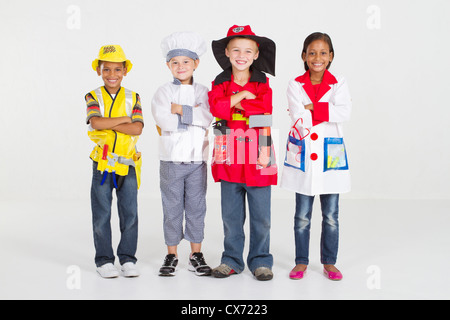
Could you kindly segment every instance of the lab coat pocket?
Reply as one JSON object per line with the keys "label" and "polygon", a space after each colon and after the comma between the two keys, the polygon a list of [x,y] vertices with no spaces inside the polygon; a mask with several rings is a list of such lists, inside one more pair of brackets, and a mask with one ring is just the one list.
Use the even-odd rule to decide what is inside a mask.
{"label": "lab coat pocket", "polygon": [[286,155],[284,165],[290,167],[300,170],[305,172],[305,140],[299,140],[294,137],[289,135],[286,148]]}
{"label": "lab coat pocket", "polygon": [[324,172],[331,170],[349,170],[348,164],[347,155],[344,143],[343,138],[325,138],[324,143]]}
{"label": "lab coat pocket", "polygon": [[[286,152],[285,165],[291,167],[298,169],[305,172],[305,139],[310,133],[310,129],[303,127],[303,119],[299,118],[292,127],[289,134],[286,148]],[[296,137],[297,134],[298,140]]]}

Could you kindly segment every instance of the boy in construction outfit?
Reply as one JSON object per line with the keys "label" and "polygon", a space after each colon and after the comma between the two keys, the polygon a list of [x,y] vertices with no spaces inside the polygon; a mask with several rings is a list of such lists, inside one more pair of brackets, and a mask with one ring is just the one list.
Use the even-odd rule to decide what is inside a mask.
{"label": "boy in construction outfit", "polygon": [[136,257],[138,226],[137,195],[140,182],[140,171],[141,159],[135,145],[143,128],[143,120],[140,99],[138,94],[121,86],[122,79],[132,69],[132,64],[126,57],[120,45],[106,45],[101,48],[97,59],[92,62],[92,67],[103,80],[104,85],[86,94],[88,134],[91,140],[96,144],[90,156],[93,161],[93,174],[91,190],[91,205],[93,217],[93,223],[94,243],[96,252],[95,261],[98,273],[105,278],[114,278],[119,276],[119,272],[114,265],[115,258],[112,247],[111,234],[111,209],[113,189],[116,189],[118,211],[120,222],[121,237],[117,250],[123,276],[128,277],[135,277],[140,275],[136,267]]}

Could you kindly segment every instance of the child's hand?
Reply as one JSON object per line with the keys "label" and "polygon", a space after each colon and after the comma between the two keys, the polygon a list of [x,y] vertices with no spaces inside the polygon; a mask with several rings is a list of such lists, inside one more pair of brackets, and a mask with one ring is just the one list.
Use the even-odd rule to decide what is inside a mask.
{"label": "child's hand", "polygon": [[245,92],[245,97],[243,98],[248,100],[251,99],[255,99],[256,97],[254,94],[246,90],[242,92]]}
{"label": "child's hand", "polygon": [[310,110],[313,111],[314,109],[314,108],[313,104],[307,104],[309,105],[305,105],[304,107],[306,110]]}
{"label": "child's hand", "polygon": [[90,123],[93,129],[98,130],[113,130],[113,128],[119,125],[128,124],[132,123],[132,121],[131,117],[127,116],[122,116],[124,117],[115,117],[111,118],[105,117],[94,117],[90,119]]}
{"label": "child's hand", "polygon": [[239,103],[235,105],[235,109],[241,110],[245,111],[245,110],[242,106],[240,102]]}
{"label": "child's hand", "polygon": [[177,104],[173,103],[171,105],[171,112],[172,114],[176,114],[183,115],[183,110],[182,105]]}
{"label": "child's hand", "polygon": [[230,108],[232,108],[234,107],[241,110],[244,110],[241,105],[240,102],[245,99],[255,99],[256,97],[255,95],[250,92],[246,90],[245,90],[238,93],[231,95],[230,100]]}

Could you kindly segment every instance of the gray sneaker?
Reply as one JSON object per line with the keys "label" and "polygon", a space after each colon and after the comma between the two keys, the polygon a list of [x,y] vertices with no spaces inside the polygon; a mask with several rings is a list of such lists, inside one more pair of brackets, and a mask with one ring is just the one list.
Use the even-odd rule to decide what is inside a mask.
{"label": "gray sneaker", "polygon": [[271,269],[264,267],[259,267],[254,271],[254,275],[257,280],[264,281],[270,280],[273,278],[273,274],[271,270]]}
{"label": "gray sneaker", "polygon": [[212,270],[212,275],[217,278],[224,278],[228,277],[233,274],[236,274],[236,272],[229,266],[225,264],[222,264]]}

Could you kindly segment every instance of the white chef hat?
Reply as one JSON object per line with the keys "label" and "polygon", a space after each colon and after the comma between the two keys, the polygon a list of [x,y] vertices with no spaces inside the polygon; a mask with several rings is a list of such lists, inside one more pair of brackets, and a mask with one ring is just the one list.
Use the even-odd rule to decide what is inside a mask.
{"label": "white chef hat", "polygon": [[199,57],[205,53],[207,49],[206,44],[204,40],[198,33],[192,32],[175,32],[162,40],[161,45],[163,56],[168,63],[173,57],[180,56],[186,56],[195,60],[199,59]]}

